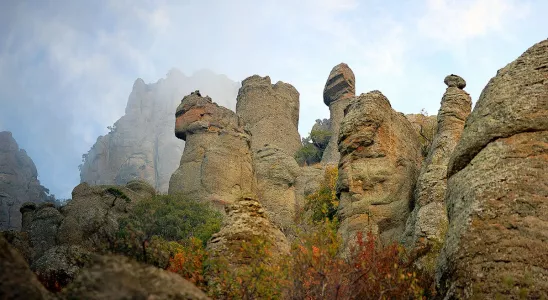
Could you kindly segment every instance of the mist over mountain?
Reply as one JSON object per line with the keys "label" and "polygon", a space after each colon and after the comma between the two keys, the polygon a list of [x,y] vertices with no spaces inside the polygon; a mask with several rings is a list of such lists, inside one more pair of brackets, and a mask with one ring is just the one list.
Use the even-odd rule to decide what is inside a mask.
{"label": "mist over mountain", "polygon": [[234,111],[236,100],[236,96],[241,83],[230,80],[227,76],[217,74],[209,70],[200,70],[189,76],[176,69],[171,69],[166,77],[154,83],[147,84],[140,78],[136,80],[128,100],[124,115],[111,126],[108,134],[98,137],[96,142],[87,153],[82,156],[83,163],[79,166],[81,182],[86,182],[93,185],[108,184],[115,184],[122,185],[134,179],[142,179],[148,182],[158,191],[163,193],[167,192],[170,177],[178,166],[184,147],[184,142],[175,137],[174,132],[175,117],[174,112],[184,95],[196,90],[215,99],[220,104]]}

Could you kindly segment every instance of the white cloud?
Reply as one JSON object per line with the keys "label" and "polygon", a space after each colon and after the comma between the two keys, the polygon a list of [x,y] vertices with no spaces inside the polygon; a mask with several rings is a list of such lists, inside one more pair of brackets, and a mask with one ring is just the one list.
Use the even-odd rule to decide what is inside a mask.
{"label": "white cloud", "polygon": [[418,28],[420,33],[427,37],[438,41],[449,46],[461,45],[469,40],[494,33],[504,35],[506,26],[510,24],[517,19],[523,18],[528,12],[529,8],[523,1],[519,0],[426,0],[426,12],[418,21]]}

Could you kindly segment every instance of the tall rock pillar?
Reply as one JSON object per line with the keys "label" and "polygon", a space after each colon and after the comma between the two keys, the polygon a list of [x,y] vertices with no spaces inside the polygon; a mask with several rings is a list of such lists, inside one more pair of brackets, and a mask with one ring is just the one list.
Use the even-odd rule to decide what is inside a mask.
{"label": "tall rock pillar", "polygon": [[257,182],[257,193],[259,201],[265,209],[270,220],[284,230],[289,229],[293,223],[295,215],[296,205],[295,184],[301,170],[293,157],[301,145],[300,136],[298,132],[299,108],[299,92],[291,85],[280,81],[272,85],[269,76],[263,77],[255,75],[244,80],[238,94],[236,110],[251,133],[251,147],[253,151],[253,161],[255,174]]}
{"label": "tall rock pillar", "polygon": [[186,143],[179,167],[172,175],[169,187],[169,194],[180,192],[186,196],[205,201],[210,201],[221,206],[232,203],[244,196],[255,195],[255,184],[250,147],[250,136],[244,129],[237,116],[233,111],[215,104],[210,97],[202,97],[198,91],[184,97],[176,111],[175,136],[186,141]]}
{"label": "tall rock pillar", "polygon": [[321,162],[325,164],[328,163],[338,164],[340,157],[338,147],[338,141],[340,124],[344,116],[344,110],[348,105],[350,101],[355,95],[355,77],[353,72],[346,63],[341,63],[332,69],[325,86],[323,94],[324,102],[330,109],[330,130],[332,134],[328,144],[323,154]]}
{"label": "tall rock pillar", "polygon": [[445,78],[444,82],[448,86],[441,100],[441,106],[437,115],[437,129],[431,144],[430,149],[422,167],[415,190],[415,207],[408,220],[403,241],[408,248],[422,248],[426,250],[424,255],[418,262],[420,267],[424,267],[429,271],[433,271],[436,259],[444,239],[448,223],[444,201],[447,185],[447,167],[449,159],[459,140],[466,120],[471,111],[472,102],[469,94],[462,89],[466,86],[465,80],[456,75],[451,74]]}

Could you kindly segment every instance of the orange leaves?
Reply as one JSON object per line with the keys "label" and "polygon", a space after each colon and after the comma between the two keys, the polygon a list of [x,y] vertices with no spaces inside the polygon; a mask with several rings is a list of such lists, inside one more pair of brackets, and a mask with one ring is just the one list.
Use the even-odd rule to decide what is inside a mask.
{"label": "orange leaves", "polygon": [[341,257],[338,252],[339,241],[336,237],[336,229],[321,223],[316,232],[300,236],[293,248],[293,284],[291,291],[293,299],[423,299],[424,293],[424,287],[431,287],[431,278],[419,277],[413,268],[410,258],[401,247],[396,244],[385,247],[381,247],[377,242],[376,236],[369,232],[365,238],[361,233],[357,236],[355,246],[345,258]]}
{"label": "orange leaves", "polygon": [[204,264],[207,258],[207,252],[203,249],[202,242],[196,238],[191,238],[187,246],[181,246],[176,249],[177,252],[169,259],[167,270],[174,272],[198,286],[203,287],[207,285],[204,274]]}

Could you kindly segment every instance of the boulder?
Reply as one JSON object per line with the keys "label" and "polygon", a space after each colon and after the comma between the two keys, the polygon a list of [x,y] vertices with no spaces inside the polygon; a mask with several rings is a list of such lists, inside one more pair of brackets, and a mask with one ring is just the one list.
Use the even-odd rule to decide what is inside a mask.
{"label": "boulder", "polygon": [[214,257],[223,257],[233,266],[245,265],[248,261],[248,257],[243,256],[240,250],[242,241],[252,242],[254,238],[258,238],[267,241],[271,244],[270,250],[274,258],[278,258],[288,254],[290,249],[288,241],[284,235],[269,219],[266,212],[258,201],[250,197],[243,197],[231,205],[226,208],[227,214],[227,218],[225,224],[219,232],[213,235],[208,243],[207,248]]}
{"label": "boulder", "polygon": [[277,147],[286,152],[292,158],[301,146],[300,136],[298,131],[299,111],[299,92],[291,85],[280,81],[275,84],[271,84],[271,80],[269,76],[263,77],[255,75],[245,79],[238,93],[236,111],[240,116],[252,135],[251,144],[252,150],[256,150],[263,147],[267,144]]}
{"label": "boulder", "polygon": [[462,135],[449,161],[447,190],[445,200],[449,222],[446,240],[441,252],[436,271],[436,278],[440,292],[447,299],[467,298],[494,299],[498,297],[540,299],[548,297],[548,234],[548,90],[548,40],[544,40],[530,48],[517,59],[498,71],[484,89],[472,112],[466,121]]}
{"label": "boulder", "polygon": [[91,253],[79,246],[61,245],[63,246],[55,246],[47,251],[31,265],[31,269],[33,270],[45,287],[51,291],[58,291],[74,280],[74,279],[83,267],[88,265],[91,261]]}
{"label": "boulder", "polygon": [[[110,186],[106,185],[98,186],[91,186],[86,183],[82,183],[74,188],[72,194],[72,198],[62,210],[64,218],[60,224],[58,230],[54,236],[57,240],[59,245],[79,245],[90,251],[100,250],[104,250],[104,247],[114,240],[119,227],[118,220],[127,214],[130,210],[132,206],[142,199],[150,196],[151,185],[145,184],[128,184],[128,186]],[[142,185],[149,185],[148,189]],[[136,191],[129,188],[130,187],[136,189]]]}
{"label": "boulder", "polygon": [[194,199],[211,202],[221,207],[234,202],[243,195],[255,192],[255,181],[253,173],[252,156],[250,148],[250,135],[243,127],[238,116],[233,111],[219,106],[208,97],[203,97],[195,93],[184,97],[176,112],[175,135],[179,138],[185,140],[186,144],[179,167],[173,174],[170,181],[169,194],[180,193]]}
{"label": "boulder", "polygon": [[202,291],[192,284],[175,273],[167,271],[151,266],[139,263],[122,256],[94,256],[91,262],[91,266],[82,270],[71,284],[70,284],[62,291],[61,298],[68,299],[90,299],[88,300],[101,299],[175,299],[185,300],[194,299],[209,299]]}
{"label": "boulder", "polygon": [[423,254],[417,262],[420,267],[425,267],[430,272],[434,272],[436,259],[444,239],[448,224],[444,202],[447,184],[447,166],[451,155],[460,138],[466,119],[470,113],[472,101],[469,95],[459,87],[452,82],[463,82],[464,80],[456,75],[450,75],[445,78],[445,82],[448,86],[443,96],[437,118],[437,128],[426,158],[422,166],[415,190],[415,203],[413,212],[407,222],[403,243],[410,249],[423,249]]}
{"label": "boulder", "polygon": [[37,279],[35,274],[30,269],[28,265],[18,251],[11,247],[1,234],[0,237],[0,299],[12,300],[27,299],[31,300],[46,299],[53,299],[52,295],[43,287]]}
{"label": "boulder", "polygon": [[342,119],[339,140],[339,149],[341,156],[338,174],[337,193],[340,200],[339,209],[340,231],[346,248],[354,239],[357,233],[371,231],[379,236],[383,244],[399,240],[404,229],[405,223],[411,209],[413,190],[421,163],[420,143],[411,124],[404,115],[393,110],[387,98],[380,91],[373,91],[352,99],[346,110],[344,119]]}
{"label": "boulder", "polygon": [[32,215],[32,219],[29,232],[30,241],[32,248],[32,261],[33,261],[40,257],[49,249],[53,247],[57,244],[57,232],[63,220],[63,216],[56,208],[51,205],[40,205]]}
{"label": "boulder", "polygon": [[324,88],[323,94],[324,102],[329,107],[330,113],[330,123],[331,137],[322,157],[322,163],[338,163],[340,158],[338,143],[340,124],[344,116],[344,111],[353,97],[355,97],[355,77],[353,72],[346,63],[341,63],[333,68],[330,73]]}

